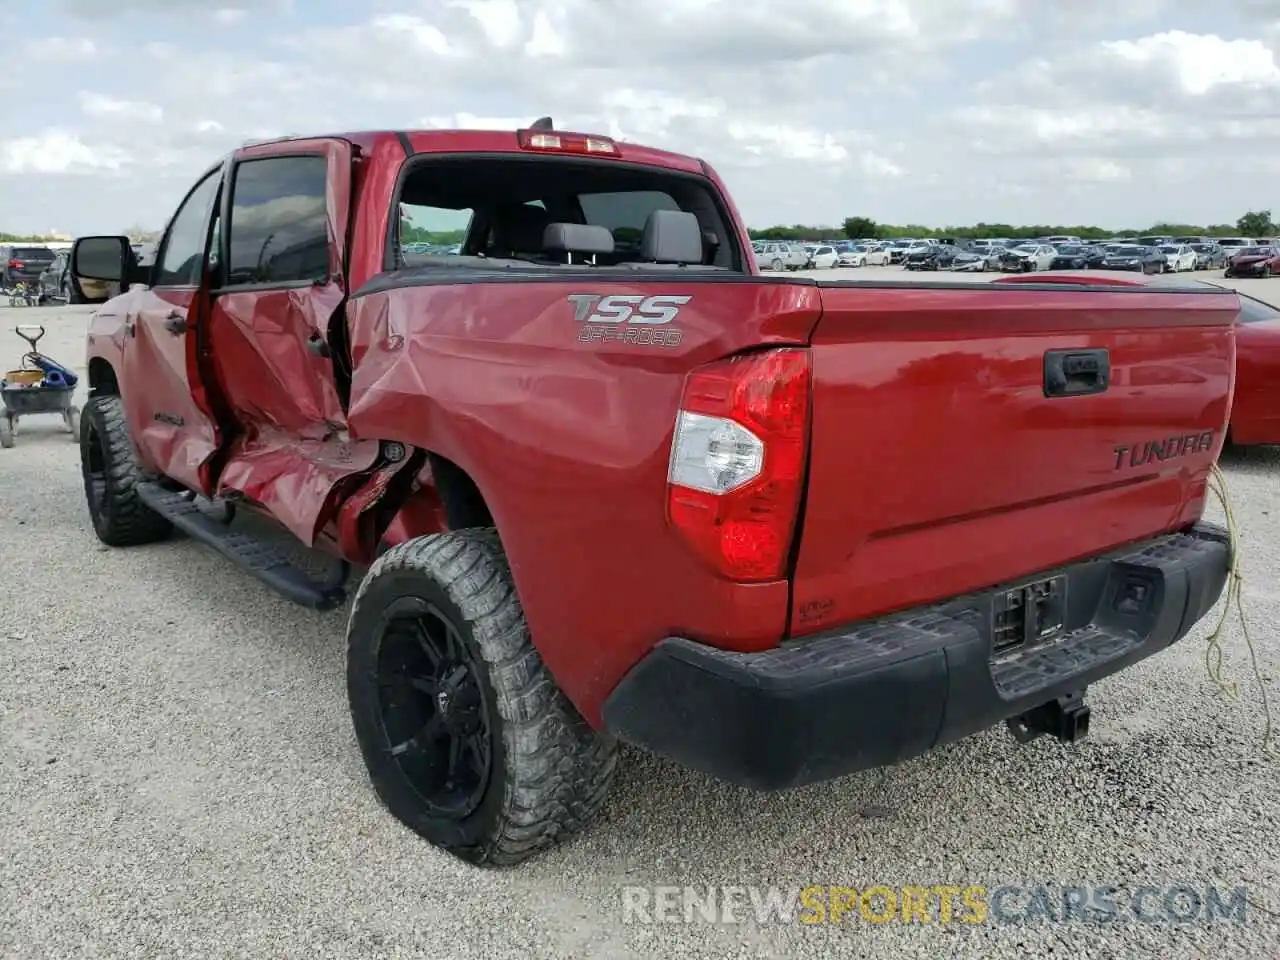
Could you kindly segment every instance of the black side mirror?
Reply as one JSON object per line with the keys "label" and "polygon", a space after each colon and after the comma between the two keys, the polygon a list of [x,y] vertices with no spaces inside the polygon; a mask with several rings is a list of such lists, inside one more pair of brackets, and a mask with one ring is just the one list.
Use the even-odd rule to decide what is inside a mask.
{"label": "black side mirror", "polygon": [[122,236],[95,236],[80,238],[74,242],[70,255],[70,271],[73,283],[87,302],[103,302],[128,289],[131,284],[146,281],[145,270],[140,268],[128,237]]}

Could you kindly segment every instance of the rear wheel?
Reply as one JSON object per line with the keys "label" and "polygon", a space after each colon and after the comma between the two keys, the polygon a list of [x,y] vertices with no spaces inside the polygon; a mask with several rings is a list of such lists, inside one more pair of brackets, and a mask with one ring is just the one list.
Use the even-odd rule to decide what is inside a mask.
{"label": "rear wheel", "polygon": [[779,272],[783,270],[783,262],[779,259],[774,259],[771,264],[771,270]]}
{"label": "rear wheel", "polygon": [[7,413],[0,413],[0,448],[11,448],[15,446],[15,430],[13,420]]}
{"label": "rear wheel", "polygon": [[348,627],[347,693],[356,735],[375,792],[395,817],[432,843],[467,862],[498,866],[514,865],[578,831],[595,817],[605,799],[616,764],[615,741],[591,728],[555,684],[533,644],[498,536],[489,528],[420,537],[389,549],[373,564],[356,596]]}
{"label": "rear wheel", "polygon": [[167,539],[173,529],[170,522],[149,508],[137,495],[136,485],[144,479],[132,443],[122,402],[118,396],[93,397],[78,417],[82,472],[89,515],[98,539],[110,546],[136,546]]}

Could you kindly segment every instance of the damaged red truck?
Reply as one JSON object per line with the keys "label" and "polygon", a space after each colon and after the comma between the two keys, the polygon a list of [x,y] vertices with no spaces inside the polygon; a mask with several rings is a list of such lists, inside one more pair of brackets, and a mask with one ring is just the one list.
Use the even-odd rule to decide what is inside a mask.
{"label": "damaged red truck", "polygon": [[[87,505],[98,538],[117,547],[157,542],[176,528],[212,547],[292,600],[320,610],[343,607],[352,570],[363,571],[348,620],[348,693],[355,734],[377,794],[396,817],[440,847],[474,863],[513,864],[587,824],[605,800],[620,739],[719,778],[762,790],[782,789],[898,762],[1006,721],[1017,737],[1085,735],[1087,686],[1175,643],[1219,600],[1231,561],[1227,533],[1201,519],[1232,396],[1237,295],[1223,290],[1096,285],[864,282],[758,275],[743,224],[716,173],[702,160],[539,124],[522,131],[373,132],[286,140],[243,147],[209,169],[178,206],[151,267],[138,267],[125,237],[83,237],[73,247],[74,278],[125,284],[91,319],[81,448]],[[240,521],[236,510],[262,515],[333,563],[322,577]],[[423,253],[409,239],[454,225],[464,230],[460,253]]]}

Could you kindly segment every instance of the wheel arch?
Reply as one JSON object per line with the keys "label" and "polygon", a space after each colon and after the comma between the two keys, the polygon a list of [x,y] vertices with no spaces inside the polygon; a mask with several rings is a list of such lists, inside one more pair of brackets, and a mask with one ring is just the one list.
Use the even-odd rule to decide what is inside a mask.
{"label": "wheel arch", "polygon": [[116,396],[120,395],[120,386],[116,370],[109,360],[103,357],[96,356],[89,359],[88,366],[88,382],[90,390],[93,395],[109,395]]}

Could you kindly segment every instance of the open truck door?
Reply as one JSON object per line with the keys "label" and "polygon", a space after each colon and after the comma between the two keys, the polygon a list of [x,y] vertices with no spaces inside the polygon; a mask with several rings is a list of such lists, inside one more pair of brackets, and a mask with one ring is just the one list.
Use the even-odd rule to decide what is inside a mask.
{"label": "open truck door", "polygon": [[245,498],[260,505],[306,544],[313,544],[339,482],[374,466],[380,447],[376,441],[352,441],[347,438],[346,393],[348,354],[343,307],[348,293],[345,266],[351,199],[352,144],[338,137],[283,141],[240,148],[231,156],[221,211],[220,264],[212,293],[208,347],[234,429],[217,481],[217,495]]}

